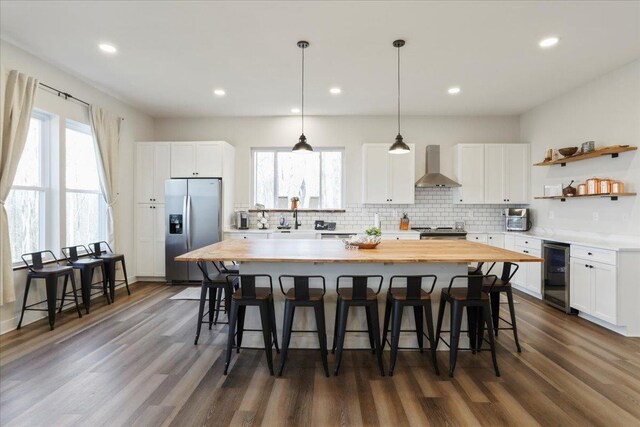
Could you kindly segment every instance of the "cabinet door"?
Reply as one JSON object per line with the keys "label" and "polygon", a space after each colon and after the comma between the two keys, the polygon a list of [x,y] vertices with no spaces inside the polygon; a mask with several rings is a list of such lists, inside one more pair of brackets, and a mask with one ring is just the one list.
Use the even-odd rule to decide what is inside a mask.
{"label": "cabinet door", "polygon": [[154,156],[154,147],[153,143],[138,143],[136,147],[136,199],[137,203],[149,203],[153,201],[154,195],[154,176],[153,172]]}
{"label": "cabinet door", "polygon": [[487,235],[482,233],[467,233],[466,238],[466,240],[485,244],[487,243]]}
{"label": "cabinet door", "polygon": [[[522,264],[526,264],[526,287],[530,290],[538,294],[541,294],[542,268],[541,263],[535,262],[529,262],[527,263],[521,263],[519,268],[522,268]],[[541,252],[529,251],[529,255],[537,257],[541,256]]]}
{"label": "cabinet door", "polygon": [[570,306],[586,313],[591,313],[591,300],[592,296],[591,285],[591,270],[588,263],[586,261],[572,258],[570,264]]}
{"label": "cabinet door", "polygon": [[159,203],[164,203],[164,189],[165,181],[171,177],[170,168],[171,163],[170,150],[170,145],[167,143],[156,143],[154,147],[154,157],[153,180],[153,201]]}
{"label": "cabinet door", "polygon": [[458,178],[461,185],[459,189],[459,199],[456,203],[484,203],[484,144],[469,144],[467,145],[459,145],[458,148],[457,164]]}
{"label": "cabinet door", "polygon": [[154,228],[154,249],[153,253],[154,263],[154,276],[165,276],[165,212],[164,205],[154,205]]}
{"label": "cabinet door", "polygon": [[170,164],[171,178],[192,178],[196,176],[195,156],[196,152],[195,143],[172,143],[170,150],[171,155]]}
{"label": "cabinet door", "polygon": [[411,150],[409,153],[397,154],[391,154],[387,153],[389,168],[389,194],[390,202],[394,204],[413,204],[415,201],[415,145],[409,144]]}
{"label": "cabinet door", "polygon": [[215,142],[203,142],[201,143],[196,143],[196,157],[195,161],[196,167],[195,171],[197,175],[196,176],[200,178],[217,178],[222,177],[223,168],[222,155],[222,144]]}
{"label": "cabinet door", "polygon": [[139,204],[137,207],[136,218],[137,222],[136,269],[136,276],[154,276],[154,239],[155,211],[152,204]]}
{"label": "cabinet door", "polygon": [[593,297],[592,301],[593,315],[610,323],[617,324],[617,275],[615,266],[599,263],[591,263]]}
{"label": "cabinet door", "polygon": [[529,160],[529,144],[504,144],[505,195],[507,203],[529,203],[528,194],[530,167]]}
{"label": "cabinet door", "polygon": [[365,144],[363,147],[363,203],[374,204],[389,203],[389,191],[388,184],[389,180],[388,153],[388,146],[381,144]]}
{"label": "cabinet door", "polygon": [[[504,248],[504,240],[505,236],[500,233],[493,233],[487,235],[487,244],[491,246],[500,248]],[[503,263],[497,262],[492,268],[490,272],[491,274],[495,274],[499,279],[501,276],[503,267]],[[493,263],[487,263],[488,266],[486,272],[488,269]]]}
{"label": "cabinet door", "polygon": [[484,203],[502,204],[506,203],[505,188],[504,144],[486,144],[484,154],[484,170],[485,182]]}

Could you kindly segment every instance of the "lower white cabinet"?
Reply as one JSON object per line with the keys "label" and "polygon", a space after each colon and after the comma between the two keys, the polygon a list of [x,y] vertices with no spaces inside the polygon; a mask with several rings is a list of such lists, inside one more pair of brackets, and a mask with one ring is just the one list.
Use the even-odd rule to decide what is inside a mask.
{"label": "lower white cabinet", "polygon": [[[521,262],[517,271],[512,280],[513,284],[534,295],[540,298],[542,291],[542,263],[534,262]],[[513,247],[506,247],[511,245],[511,240],[506,238],[511,236],[505,236],[505,248],[528,255],[539,258],[541,257],[542,247],[542,243],[540,239],[527,237],[523,239],[519,236],[515,238]]]}
{"label": "lower white cabinet", "polygon": [[404,233],[382,232],[381,236],[382,240],[420,240],[420,236],[419,233]]}
{"label": "lower white cabinet", "polygon": [[161,277],[165,275],[165,240],[164,217],[164,204],[138,204],[136,215],[136,228],[137,240],[136,251],[136,275],[144,277]]}
{"label": "lower white cabinet", "polygon": [[467,233],[466,238],[466,240],[486,244],[487,242],[487,234],[481,233]]}
{"label": "lower white cabinet", "polygon": [[570,265],[570,303],[571,307],[590,315],[613,324],[617,324],[617,281],[616,266],[580,258],[572,257]]}
{"label": "lower white cabinet", "polygon": [[224,238],[227,239],[238,240],[261,239],[268,239],[270,234],[266,233],[237,233],[233,232],[235,233],[225,233]]}

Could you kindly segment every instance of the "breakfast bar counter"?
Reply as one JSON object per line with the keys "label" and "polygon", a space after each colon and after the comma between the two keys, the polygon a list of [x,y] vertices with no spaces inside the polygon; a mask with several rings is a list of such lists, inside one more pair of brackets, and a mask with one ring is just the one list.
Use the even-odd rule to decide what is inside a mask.
{"label": "breakfast bar counter", "polygon": [[[380,275],[384,278],[382,290],[379,296],[380,319],[383,319],[385,295],[390,277],[394,275],[408,275],[433,274],[438,277],[432,296],[433,312],[436,313],[441,289],[447,287],[452,276],[468,274],[467,264],[473,262],[500,263],[542,262],[542,259],[524,254],[465,240],[397,240],[383,241],[374,249],[346,249],[344,243],[338,240],[302,240],[259,239],[255,240],[227,240],[180,255],[175,260],[184,262],[235,261],[240,262],[239,271],[244,274],[268,274],[273,278],[276,321],[279,331],[282,325],[284,301],[277,279],[281,275],[320,275],[326,278],[325,314],[329,343],[333,340],[334,318],[336,303],[336,278],[341,275]],[[312,310],[299,310],[295,317],[294,330],[314,330],[316,326]],[[317,347],[317,338],[312,334],[293,334],[290,347]],[[369,348],[367,333],[348,334],[344,346],[352,348]],[[366,323],[364,311],[355,311],[348,319],[348,329],[365,329]],[[245,323],[247,328],[260,328],[259,315],[248,310]],[[416,346],[415,334],[402,334],[400,346]],[[258,347],[263,344],[260,332],[246,335],[247,345],[252,341]],[[414,329],[413,316],[403,316],[403,329]],[[259,286],[268,286],[268,283],[258,283]],[[454,286],[463,286],[462,281]]]}

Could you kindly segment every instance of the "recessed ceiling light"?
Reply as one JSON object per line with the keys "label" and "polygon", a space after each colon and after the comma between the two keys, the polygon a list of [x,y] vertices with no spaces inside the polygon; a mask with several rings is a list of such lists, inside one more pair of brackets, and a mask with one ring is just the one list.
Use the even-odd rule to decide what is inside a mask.
{"label": "recessed ceiling light", "polygon": [[341,89],[337,87],[334,87],[330,89],[330,93],[333,94],[339,94],[341,93]]}
{"label": "recessed ceiling light", "polygon": [[296,113],[300,113],[300,109],[298,108],[291,108],[291,113],[298,114]]}
{"label": "recessed ceiling light", "polygon": [[452,95],[455,95],[460,93],[461,91],[460,87],[452,87],[448,89],[448,93]]}
{"label": "recessed ceiling light", "polygon": [[554,36],[555,37],[550,37],[543,39],[539,42],[539,46],[542,48],[547,48],[552,47],[558,44],[559,40],[559,38]]}
{"label": "recessed ceiling light", "polygon": [[224,89],[215,89],[214,92],[215,95],[221,97],[226,95],[226,93]]}
{"label": "recessed ceiling light", "polygon": [[117,48],[114,46],[110,44],[106,43],[101,43],[100,45],[99,43],[99,48],[104,52],[106,53],[113,54],[117,52]]}

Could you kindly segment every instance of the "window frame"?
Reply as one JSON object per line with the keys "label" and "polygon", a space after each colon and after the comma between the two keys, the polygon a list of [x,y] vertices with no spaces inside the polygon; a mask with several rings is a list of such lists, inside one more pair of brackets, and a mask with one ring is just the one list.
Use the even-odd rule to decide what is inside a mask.
{"label": "window frame", "polygon": [[[251,201],[253,207],[257,203],[256,198],[256,181],[257,177],[255,168],[256,164],[256,153],[263,152],[274,153],[273,169],[274,171],[274,196],[277,200],[274,200],[274,208],[266,208],[266,210],[283,210],[277,208],[278,186],[277,172],[278,164],[277,152],[291,152],[291,147],[251,147]],[[328,146],[326,147],[314,147],[314,152],[322,153],[323,152],[341,152],[341,194],[340,207],[328,208],[306,209],[316,211],[333,211],[345,209],[346,192],[345,157],[345,147],[334,147]],[[323,167],[322,154],[319,157],[319,203],[322,207],[322,175]]]}

